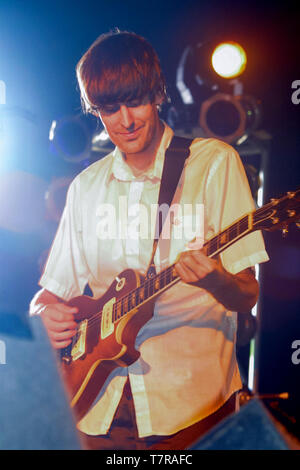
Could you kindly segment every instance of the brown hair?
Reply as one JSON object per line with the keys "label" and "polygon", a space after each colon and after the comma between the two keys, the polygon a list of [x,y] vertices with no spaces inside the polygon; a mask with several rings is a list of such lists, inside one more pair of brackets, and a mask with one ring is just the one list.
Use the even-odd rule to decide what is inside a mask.
{"label": "brown hair", "polygon": [[131,32],[116,30],[102,35],[91,45],[77,64],[76,72],[81,94],[82,107],[85,112],[89,112],[100,106],[116,103],[125,103],[131,100],[141,100],[147,96],[152,103],[157,96],[166,98],[166,90],[165,81],[158,57],[152,46],[143,38]]}

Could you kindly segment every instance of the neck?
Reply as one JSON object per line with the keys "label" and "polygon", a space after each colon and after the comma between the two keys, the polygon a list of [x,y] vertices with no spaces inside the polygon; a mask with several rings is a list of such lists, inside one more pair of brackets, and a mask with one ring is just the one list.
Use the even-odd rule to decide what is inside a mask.
{"label": "neck", "polygon": [[150,168],[155,160],[156,154],[164,131],[164,127],[163,122],[159,121],[156,131],[151,141],[147,147],[142,151],[138,153],[130,154],[125,154],[125,159],[127,163],[130,167],[134,175],[137,176],[143,172]]}

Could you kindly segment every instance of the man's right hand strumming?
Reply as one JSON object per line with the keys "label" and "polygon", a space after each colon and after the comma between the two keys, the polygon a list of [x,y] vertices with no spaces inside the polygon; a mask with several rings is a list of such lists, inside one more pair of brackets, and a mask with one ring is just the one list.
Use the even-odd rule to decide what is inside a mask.
{"label": "man's right hand strumming", "polygon": [[41,289],[33,299],[30,305],[30,316],[40,315],[50,340],[52,346],[56,349],[60,349],[68,346],[71,342],[72,337],[76,334],[76,330],[77,324],[75,320],[75,315],[79,310],[75,307],[71,307],[58,300],[59,298],[45,289]]}

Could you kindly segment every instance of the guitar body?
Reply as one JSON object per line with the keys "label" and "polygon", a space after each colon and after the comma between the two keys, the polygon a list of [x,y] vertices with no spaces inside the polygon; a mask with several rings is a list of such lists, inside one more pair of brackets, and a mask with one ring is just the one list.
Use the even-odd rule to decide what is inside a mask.
{"label": "guitar body", "polygon": [[[153,303],[149,302],[137,308],[131,309],[123,316],[113,321],[111,306],[140,285],[141,277],[132,270],[128,269],[119,274],[104,295],[97,300],[87,296],[80,296],[70,300],[66,305],[78,307],[79,313],[75,315],[77,321],[84,326],[80,334],[78,344],[65,349],[64,353],[69,349],[69,355],[62,354],[62,362],[61,366],[63,378],[70,398],[71,405],[78,420],[85,415],[97,396],[109,374],[117,367],[126,367],[134,362],[139,358],[140,354],[135,348],[135,339],[140,329],[153,315]],[[104,316],[103,312],[107,310],[108,305],[108,313]]]}

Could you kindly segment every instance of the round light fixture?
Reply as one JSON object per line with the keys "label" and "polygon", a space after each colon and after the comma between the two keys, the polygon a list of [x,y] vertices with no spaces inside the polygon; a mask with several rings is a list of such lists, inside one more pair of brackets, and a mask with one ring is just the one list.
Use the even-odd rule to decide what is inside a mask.
{"label": "round light fixture", "polygon": [[247,61],[246,51],[238,43],[232,42],[226,42],[218,45],[213,51],[211,60],[212,66],[215,72],[220,76],[224,78],[229,79],[234,78],[242,74],[245,69]]}

